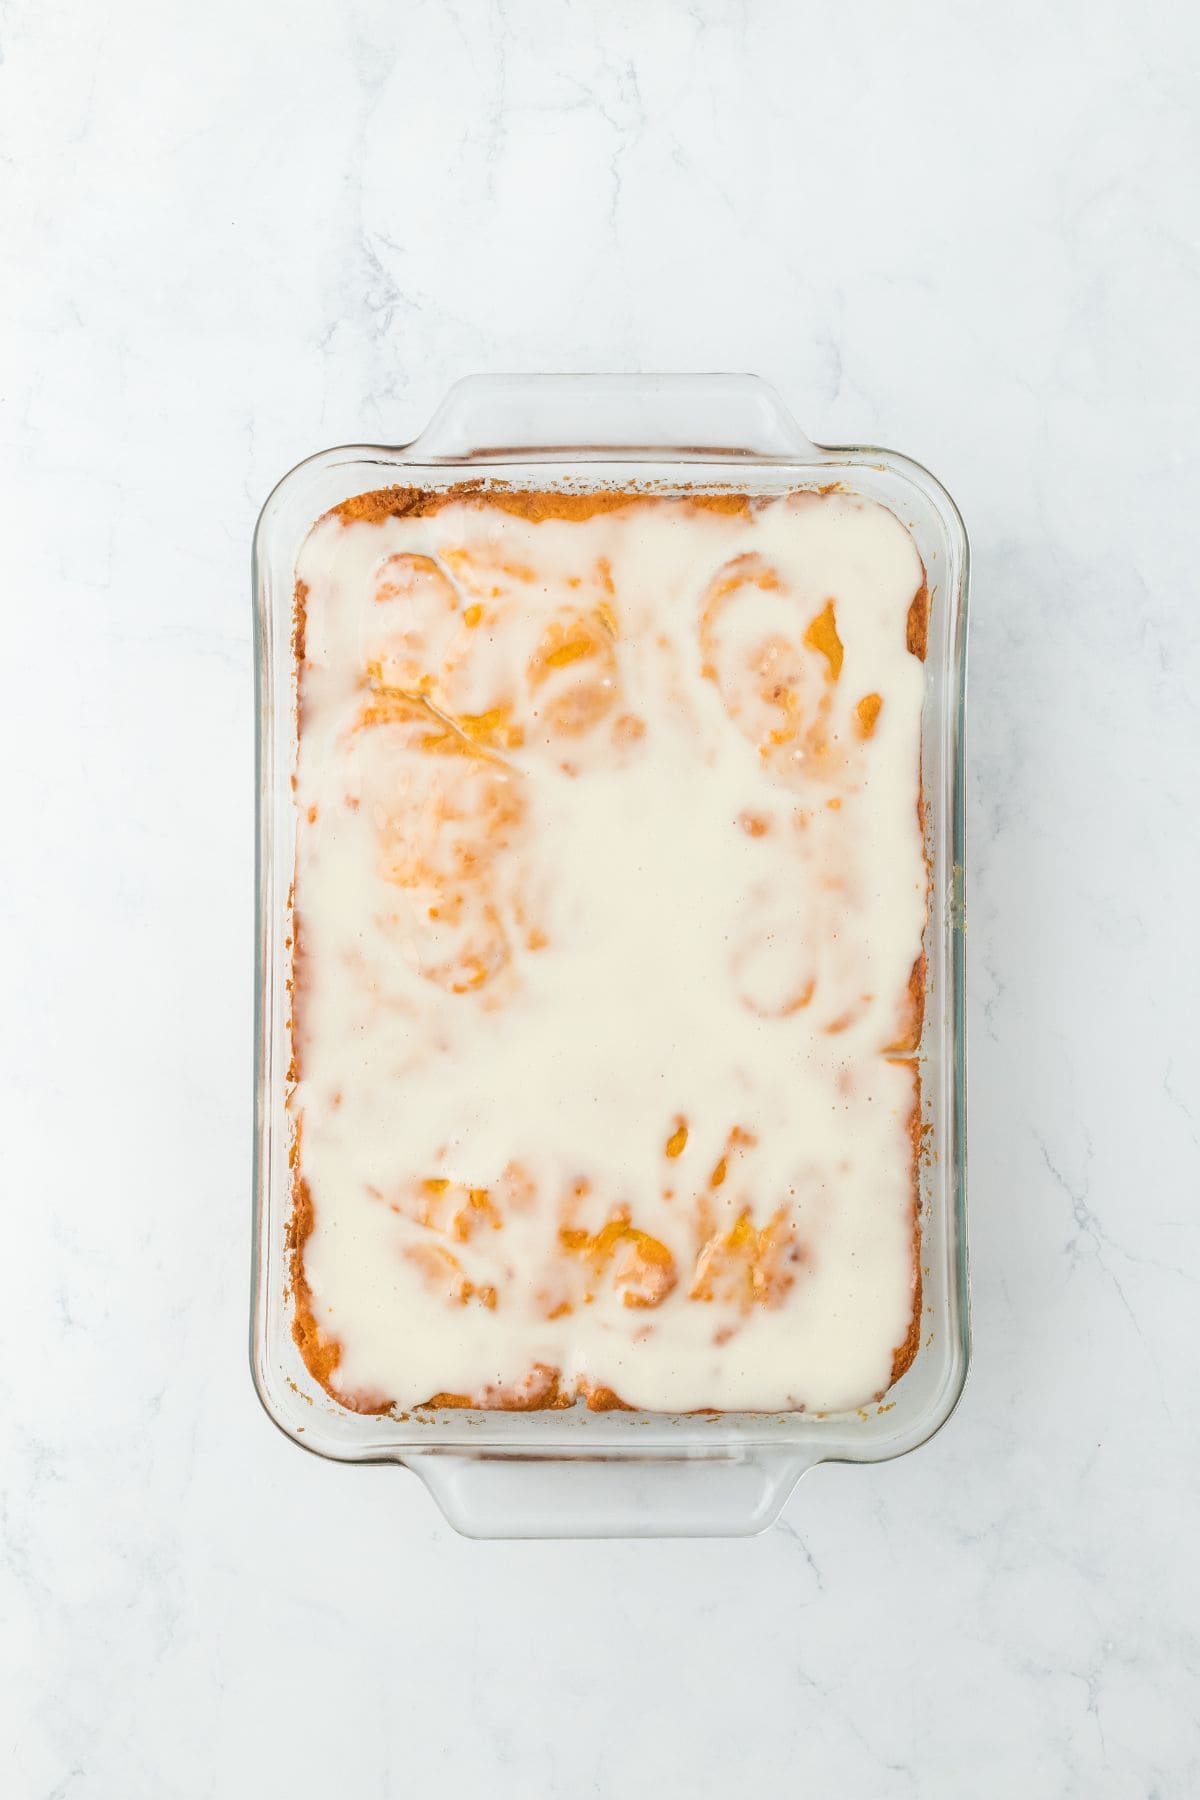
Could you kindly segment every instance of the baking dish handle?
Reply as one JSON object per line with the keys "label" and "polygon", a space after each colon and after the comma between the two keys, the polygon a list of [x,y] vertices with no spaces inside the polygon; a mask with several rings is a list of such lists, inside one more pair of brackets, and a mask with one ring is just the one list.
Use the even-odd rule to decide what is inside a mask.
{"label": "baking dish handle", "polygon": [[718,1536],[754,1535],[772,1525],[798,1480],[816,1459],[769,1454],[661,1459],[623,1456],[566,1459],[420,1450],[401,1459],[422,1478],[449,1523],[464,1536],[481,1539]]}
{"label": "baking dish handle", "polygon": [[586,461],[589,453],[623,450],[640,457],[669,455],[673,459],[781,459],[790,462],[820,460],[820,452],[799,427],[773,387],[756,376],[712,373],[651,375],[481,375],[462,379],[451,388],[424,432],[407,448],[412,459],[430,462],[498,460],[506,456],[570,451]]}

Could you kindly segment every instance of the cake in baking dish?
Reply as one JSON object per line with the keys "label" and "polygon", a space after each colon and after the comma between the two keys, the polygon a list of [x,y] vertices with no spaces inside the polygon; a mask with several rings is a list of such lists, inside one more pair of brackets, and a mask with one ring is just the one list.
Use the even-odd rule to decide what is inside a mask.
{"label": "cake in baking dish", "polygon": [[915,1354],[920,1298],[917,1187],[927,874],[922,833],[920,752],[928,589],[913,537],[883,506],[835,489],[758,498],[737,494],[531,491],[479,484],[434,491],[398,488],[358,496],[317,521],[299,552],[296,591],[296,858],[292,913],[292,1296],[295,1336],[312,1374],[346,1407],[620,1405],[648,1411],[846,1409],[882,1396]]}

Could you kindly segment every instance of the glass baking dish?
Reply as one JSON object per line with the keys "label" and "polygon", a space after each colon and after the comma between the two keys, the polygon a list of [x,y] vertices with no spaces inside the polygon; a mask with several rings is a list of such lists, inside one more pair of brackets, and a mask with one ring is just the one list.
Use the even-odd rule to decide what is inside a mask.
{"label": "glass baking dish", "polygon": [[[257,1392],[275,1424],[302,1446],[339,1461],[403,1463],[420,1474],[453,1527],[470,1536],[732,1535],[759,1532],[774,1520],[800,1475],[821,1461],[879,1462],[925,1443],[948,1418],[962,1392],[969,1352],[965,1217],[965,1067],[963,1025],[962,779],[968,546],[962,519],[945,489],[921,466],[888,450],[815,446],[800,430],[772,388],[751,376],[473,377],[455,385],[421,437],[400,447],[355,446],[328,450],[303,462],[282,480],[263,507],[254,542],[257,745],[257,900],[255,1201],[251,1358]],[[288,1064],[289,895],[294,862],[292,609],[297,552],[310,526],[328,509],[355,494],[390,485],[445,486],[467,478],[527,486],[732,490],[760,496],[836,483],[888,506],[912,532],[926,568],[931,596],[922,743],[930,896],[924,1029],[919,1052],[928,1152],[921,1165],[922,1330],[920,1351],[882,1402],[848,1413],[665,1415],[571,1409],[528,1413],[424,1409],[406,1416],[361,1414],[341,1407],[311,1376],[292,1339],[285,1236],[291,1207],[286,1079]]]}

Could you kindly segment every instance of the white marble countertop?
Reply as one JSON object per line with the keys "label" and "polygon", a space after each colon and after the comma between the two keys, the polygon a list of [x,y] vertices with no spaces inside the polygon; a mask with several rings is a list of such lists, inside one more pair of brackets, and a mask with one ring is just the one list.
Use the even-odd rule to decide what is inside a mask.
{"label": "white marble countertop", "polygon": [[[1172,1800],[1200,1793],[1197,1383],[1200,652],[1197,606],[1200,24],[1182,3],[803,7],[772,0],[456,0],[215,0],[209,5],[10,0],[2,81],[4,565],[4,1250],[0,1312],[0,1789],[8,1800],[200,1800],[206,1796],[719,1797],[788,1791],[861,1800]],[[932,1445],[892,1466],[817,1469],[773,1530],[756,1541],[519,1545],[459,1541],[414,1477],[306,1458],[266,1422],[247,1375],[252,948],[252,709],[248,552],[256,510],[279,474],[328,442],[408,438],[461,373],[537,369],[753,369],[772,380],[816,438],[894,443],[932,466],[959,500],[974,538],[968,915],[975,1364],[960,1412]]]}

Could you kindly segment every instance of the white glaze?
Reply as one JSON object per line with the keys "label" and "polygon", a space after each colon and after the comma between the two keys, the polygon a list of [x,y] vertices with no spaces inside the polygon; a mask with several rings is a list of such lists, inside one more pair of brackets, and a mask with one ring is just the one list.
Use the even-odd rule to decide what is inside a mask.
{"label": "white glaze", "polygon": [[[531,521],[490,507],[453,504],[427,517],[315,526],[297,564],[308,595],[298,774],[298,1086],[292,1100],[317,1221],[304,1253],[317,1323],[341,1343],[337,1387],[412,1405],[441,1390],[477,1396],[516,1385],[537,1364],[646,1408],[854,1406],[881,1392],[911,1319],[913,1283],[911,1067],[882,1053],[896,1042],[925,917],[925,873],[916,806],[923,668],[905,647],[907,609],[923,575],[910,535],[886,510],[847,496],[799,495],[748,517],[659,500],[577,521]],[[745,1214],[757,1230],[778,1214],[783,1258],[764,1295],[732,1275],[703,1300],[703,1243]],[[369,722],[384,685],[414,691],[423,678],[432,702],[454,718],[509,704],[504,736],[488,756],[430,754],[436,720],[400,702],[392,722]],[[676,1284],[666,1296],[628,1238],[590,1260],[559,1231],[596,1234],[617,1214],[670,1251]],[[544,632],[570,610],[586,616],[596,652],[530,680]],[[800,728],[779,745],[767,733],[789,721],[759,695],[752,670],[766,641],[776,642],[770,678],[796,695]],[[840,675],[804,635],[831,598],[845,657]],[[578,679],[600,715],[577,734],[559,729]],[[873,734],[864,741],[854,707],[872,692],[884,701]],[[736,1127],[756,1140],[730,1153],[720,1187],[710,1181]],[[427,917],[451,893],[461,909],[452,927]],[[824,754],[805,732],[827,712]],[[681,1155],[665,1153],[680,1120],[689,1132]],[[487,1209],[470,1212],[467,1189],[488,1190]],[[480,859],[470,880],[455,873],[464,852]]]}

